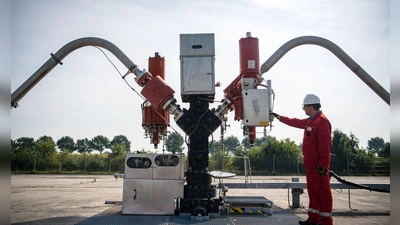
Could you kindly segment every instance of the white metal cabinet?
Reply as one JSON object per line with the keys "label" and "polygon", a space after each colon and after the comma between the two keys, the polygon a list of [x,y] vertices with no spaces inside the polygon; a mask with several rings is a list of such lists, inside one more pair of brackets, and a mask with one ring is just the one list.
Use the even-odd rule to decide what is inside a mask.
{"label": "white metal cabinet", "polygon": [[127,153],[125,161],[125,174],[123,188],[123,197],[122,214],[140,214],[163,215],[167,215],[174,214],[176,198],[183,198],[184,174],[184,154],[179,154],[175,155],[169,154],[135,154]]}

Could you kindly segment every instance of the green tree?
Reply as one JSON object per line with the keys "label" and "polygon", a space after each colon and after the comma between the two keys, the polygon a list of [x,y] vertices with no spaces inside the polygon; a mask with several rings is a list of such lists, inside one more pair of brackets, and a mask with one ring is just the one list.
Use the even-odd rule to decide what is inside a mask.
{"label": "green tree", "polygon": [[[245,148],[248,148],[246,149],[253,147],[251,146],[250,145],[249,140],[247,134],[242,140],[241,144],[243,144]],[[256,138],[256,142],[257,140],[259,138]]]}
{"label": "green tree", "polygon": [[71,153],[76,150],[74,139],[69,136],[63,136],[57,141],[57,145],[61,152],[62,151],[67,151]]}
{"label": "green tree", "polygon": [[26,137],[22,137],[15,140],[11,140],[11,169],[12,171],[19,170],[23,170],[25,171],[33,169],[34,165],[35,149],[35,139]]}
{"label": "green tree", "polygon": [[51,169],[55,169],[59,165],[56,158],[56,145],[52,138],[49,136],[41,136],[35,143],[35,148],[37,155],[37,162],[41,169],[46,169],[47,171]]}
{"label": "green tree", "polygon": [[265,137],[261,137],[256,139],[255,141],[255,145],[259,146],[263,144],[263,143],[267,143],[272,137],[268,135]]}
{"label": "green tree", "polygon": [[375,137],[368,140],[367,150],[372,152],[376,154],[380,154],[378,153],[383,149],[385,144],[384,139],[383,139],[380,137]]}
{"label": "green tree", "polygon": [[[235,150],[235,156],[242,156],[245,154],[250,158],[251,170],[253,174],[262,175],[268,174],[272,172],[275,173],[295,173],[299,172],[300,162],[302,165],[302,160],[300,148],[295,142],[288,139],[278,141],[275,137],[268,137],[264,138],[259,138],[264,140],[256,139],[255,145],[250,148],[240,149]],[[239,173],[244,171],[244,163],[242,158],[235,158],[233,164],[237,168]],[[257,143],[262,143],[258,146]]]}
{"label": "green tree", "polygon": [[347,174],[347,169],[350,162],[348,161],[351,153],[351,141],[349,137],[339,129],[335,129],[333,132],[332,142],[331,153],[331,170],[332,170],[339,174]]}
{"label": "green tree", "polygon": [[220,141],[217,141],[213,140],[211,145],[209,149],[209,154],[212,155],[220,149],[221,149],[221,145]]}
{"label": "green tree", "polygon": [[237,147],[240,146],[240,142],[239,142],[238,138],[232,135],[228,137],[224,140],[224,148],[225,152],[229,152],[233,154],[236,150]]}
{"label": "green tree", "polygon": [[72,152],[75,151],[75,143],[73,139],[69,136],[63,136],[56,142],[58,149],[59,147],[60,152],[58,153],[59,155],[59,171],[61,171],[63,162],[67,159]]}
{"label": "green tree", "polygon": [[[230,171],[233,169],[232,166],[233,159],[229,157],[221,158],[223,157],[222,152],[222,148],[219,148],[212,153],[209,159],[209,170],[222,170],[222,162],[224,162],[224,171]],[[225,156],[227,156],[227,154],[229,153],[225,152]]]}
{"label": "green tree", "polygon": [[124,173],[125,163],[125,155],[118,155],[120,156],[113,157],[111,160],[111,171],[113,171],[119,173]]}
{"label": "green tree", "polygon": [[64,151],[62,151],[57,154],[59,159],[59,171],[62,171],[63,170],[62,166],[63,168],[63,162],[65,167],[66,166],[65,164],[67,157],[68,159],[71,154],[72,153],[65,149],[64,150]]}
{"label": "green tree", "polygon": [[184,148],[183,145],[184,141],[182,136],[178,133],[177,132],[173,132],[167,137],[165,145],[167,151],[170,152],[175,153],[179,153],[183,152]]}
{"label": "green tree", "polygon": [[122,144],[116,144],[118,145],[113,145],[111,148],[111,152],[113,157],[116,156],[124,155],[124,154],[126,151],[126,147]]}
{"label": "green tree", "polygon": [[[266,172],[266,168],[267,168],[265,160],[266,156],[264,151],[263,148],[266,144],[262,144],[264,145],[255,145],[249,149],[247,156],[249,157],[250,161],[251,170],[253,174],[253,175],[257,174],[265,174]],[[244,171],[244,160],[242,159],[236,159],[234,160],[239,161],[240,168],[243,168]]]}
{"label": "green tree", "polygon": [[263,161],[264,164],[267,164],[267,168],[270,168],[270,171],[277,173],[296,173],[299,169],[299,159],[301,159],[300,150],[297,144],[293,141],[288,138],[284,140],[279,141],[272,137],[267,143],[262,145],[265,157]]}
{"label": "green tree", "polygon": [[64,170],[69,171],[76,171],[81,169],[81,158],[82,158],[80,154],[74,154],[70,153],[67,151],[59,153],[62,154],[63,154],[63,162],[62,166]]}
{"label": "green tree", "polygon": [[90,140],[89,142],[88,138],[83,138],[85,139],[78,139],[76,143],[76,149],[79,153],[83,153],[84,155],[84,172],[86,175],[87,163],[87,153],[89,153],[93,150],[90,145]]}
{"label": "green tree", "polygon": [[88,155],[88,157],[89,159],[87,165],[87,171],[92,172],[102,171],[106,171],[109,164],[107,155],[95,154],[92,154]]}
{"label": "green tree", "polygon": [[349,144],[350,148],[349,155],[352,156],[356,155],[358,150],[359,150],[359,140],[354,134],[350,133],[349,140]]}
{"label": "green tree", "polygon": [[90,146],[90,141],[86,138],[82,139],[78,139],[76,143],[76,150],[80,153],[89,153],[93,150]]}
{"label": "green tree", "polygon": [[[124,156],[124,153],[126,153],[126,146],[123,144],[116,144],[111,146],[111,152],[109,152],[109,167],[108,171],[111,172],[112,168],[112,162],[114,162],[115,163],[120,161],[119,159]],[[115,160],[115,158],[118,158],[118,160]],[[124,164],[124,162],[121,163]],[[116,168],[119,169],[119,167]]]}
{"label": "green tree", "polygon": [[109,148],[110,144],[110,142],[108,138],[102,135],[97,135],[90,140],[89,144],[91,148],[100,152],[100,153],[107,148]]}
{"label": "green tree", "polygon": [[127,138],[126,136],[122,135],[116,135],[118,136],[114,136],[110,143],[110,147],[111,149],[115,146],[120,145],[123,149],[124,152],[129,153],[130,151],[131,143]]}
{"label": "green tree", "polygon": [[386,142],[383,148],[380,150],[378,155],[380,156],[378,157],[389,158],[390,158],[390,143],[388,142]]}
{"label": "green tree", "polygon": [[372,154],[364,149],[359,149],[354,157],[354,159],[350,160],[354,163],[351,163],[350,168],[350,172],[353,174],[368,174],[373,170],[374,162],[374,154]]}
{"label": "green tree", "polygon": [[338,174],[369,174],[374,171],[375,163],[376,159],[375,152],[371,150],[368,151],[359,147],[359,141],[357,137],[351,133],[349,137],[341,131],[336,128],[333,132],[332,144],[331,155],[331,169]]}

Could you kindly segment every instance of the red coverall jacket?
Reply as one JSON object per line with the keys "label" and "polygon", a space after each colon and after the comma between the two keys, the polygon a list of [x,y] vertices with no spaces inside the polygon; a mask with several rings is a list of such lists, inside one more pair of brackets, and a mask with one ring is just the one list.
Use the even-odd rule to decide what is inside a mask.
{"label": "red coverall jacket", "polygon": [[326,168],[329,172],[330,164],[331,140],[331,125],[329,121],[323,113],[320,110],[313,118],[309,119],[310,118],[303,119],[289,118],[284,116],[280,116],[280,121],[290,126],[296,127],[304,130],[304,134],[303,141],[302,150],[304,158],[304,167],[316,170],[318,165]]}

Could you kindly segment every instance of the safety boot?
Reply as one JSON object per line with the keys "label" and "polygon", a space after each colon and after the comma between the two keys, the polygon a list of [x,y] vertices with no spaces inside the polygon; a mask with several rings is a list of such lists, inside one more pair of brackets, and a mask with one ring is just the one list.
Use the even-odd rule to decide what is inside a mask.
{"label": "safety boot", "polygon": [[320,224],[313,223],[306,220],[302,220],[298,222],[300,225],[318,225]]}

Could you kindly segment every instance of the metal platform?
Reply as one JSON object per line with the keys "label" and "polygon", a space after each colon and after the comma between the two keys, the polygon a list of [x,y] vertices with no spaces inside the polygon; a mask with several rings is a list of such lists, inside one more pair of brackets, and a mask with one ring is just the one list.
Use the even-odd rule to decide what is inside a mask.
{"label": "metal platform", "polygon": [[[307,188],[307,182],[298,182],[297,179],[292,178],[293,182],[282,182],[260,183],[219,183],[217,188],[222,188],[222,186],[226,187],[230,189],[288,189],[292,189],[292,201],[293,205],[288,206],[294,209],[301,207],[300,199],[300,195],[303,193],[303,189]],[[350,189],[362,189],[358,186],[354,186],[346,184],[340,183],[330,183],[331,188],[337,190],[348,189],[348,202],[350,210],[351,208],[351,200]],[[390,184],[369,183],[371,184],[360,184],[365,187],[368,187],[370,191],[374,189],[376,190],[380,190],[384,192],[390,191]],[[242,203],[244,206],[245,202],[254,202],[254,204],[257,204],[257,201],[251,201],[251,199],[245,200],[240,200],[238,197],[237,201]],[[272,215],[273,211],[268,211],[261,210],[261,212],[266,213]],[[289,194],[288,196],[288,203],[289,201]],[[272,201],[271,203],[271,210],[272,208]],[[250,197],[244,197],[247,198],[252,198]],[[232,208],[230,211],[232,212]],[[255,210],[251,210],[252,212]]]}
{"label": "metal platform", "polygon": [[263,225],[267,224],[272,225],[283,225],[298,224],[298,222],[301,218],[285,210],[275,207],[274,208],[274,215],[270,216],[265,214],[236,214],[222,215],[219,217],[212,217],[206,221],[193,221],[186,217],[182,217],[173,215],[169,216],[159,216],[137,215],[121,215],[121,205],[117,205],[101,213],[77,223],[79,225],[98,225],[107,224],[118,225],[122,224],[143,225],[181,225],[185,224],[208,225]]}
{"label": "metal platform", "polygon": [[238,213],[243,214],[241,213],[250,214],[254,213],[259,214],[264,214],[273,215],[273,202],[262,196],[227,196],[226,201],[230,206],[230,213]]}
{"label": "metal platform", "polygon": [[227,196],[227,203],[231,205],[233,207],[251,207],[268,208],[272,208],[273,204],[273,202],[262,196]]}

